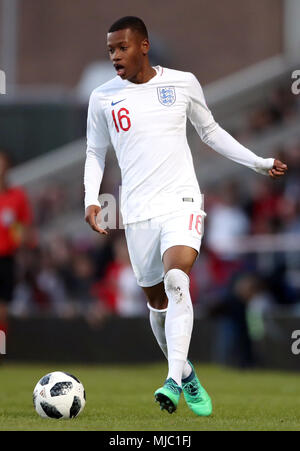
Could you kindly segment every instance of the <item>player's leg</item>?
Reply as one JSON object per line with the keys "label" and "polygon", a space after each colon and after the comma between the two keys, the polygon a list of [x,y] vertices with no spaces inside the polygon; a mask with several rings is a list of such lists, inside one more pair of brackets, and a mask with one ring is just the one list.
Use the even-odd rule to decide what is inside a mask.
{"label": "player's leg", "polygon": [[149,318],[152,331],[155,337],[158,344],[166,358],[168,358],[167,345],[165,334],[165,319],[168,303],[168,299],[165,293],[163,280],[162,282],[152,287],[142,287],[148,301],[147,305],[149,310]]}
{"label": "player's leg", "polygon": [[163,256],[163,260],[165,271],[165,289],[168,296],[169,304],[168,313],[166,317],[166,334],[169,353],[168,364],[169,362],[169,372],[166,380],[172,379],[182,386],[185,399],[190,409],[199,416],[207,416],[211,414],[212,410],[212,405],[210,397],[202,386],[195,372],[193,365],[189,362],[192,369],[189,376],[184,375],[182,369],[186,362],[193,326],[193,308],[189,290],[189,274],[197,256],[198,252],[193,248],[186,246],[174,246],[167,249]]}
{"label": "player's leg", "polygon": [[[168,359],[168,353],[166,337],[165,330],[165,321],[168,303],[168,298],[165,292],[164,281],[152,287],[142,287],[148,301],[147,305],[149,309],[149,316],[151,328],[159,346],[167,359]],[[183,376],[184,378],[188,377],[191,373],[192,369],[187,360],[183,369]]]}
{"label": "player's leg", "polygon": [[165,289],[169,302],[165,325],[168,350],[169,373],[167,378],[172,378],[180,387],[184,368],[186,363],[191,337],[193,326],[193,308],[189,288],[189,273],[197,257],[198,253],[194,248],[179,245],[168,248],[163,255],[163,262],[165,271],[164,284]]}
{"label": "player's leg", "polygon": [[[129,254],[134,272],[136,276],[138,285],[142,287],[148,298],[148,305],[153,309],[150,309],[150,321],[155,335],[165,355],[167,354],[165,332],[165,317],[166,313],[161,310],[165,310],[167,298],[164,288],[163,279],[164,281],[164,269],[161,257],[163,253],[161,243],[161,228],[153,229],[152,221],[146,221],[151,226],[146,228],[146,222],[125,227],[125,231]],[[177,390],[175,386],[176,393],[173,397],[172,401],[166,396],[166,402],[160,402],[162,408],[166,408],[171,412],[175,410],[179,400],[181,389]],[[184,368],[184,377],[189,374],[193,373],[191,365],[187,364]],[[168,249],[168,241],[164,240],[163,248]],[[174,394],[174,387],[170,387],[173,391],[170,395],[169,389],[167,392],[172,398],[172,394]],[[159,396],[164,395],[160,393]]]}
{"label": "player's leg", "polygon": [[[164,282],[165,291],[168,298],[168,308],[165,321],[165,326],[168,355],[169,373],[164,385],[154,393],[157,399],[162,394],[172,400],[171,392],[182,388],[188,405],[197,415],[209,415],[211,411],[211,400],[201,385],[191,364],[191,373],[187,378],[182,372],[187,358],[193,325],[193,309],[189,289],[189,275],[200,249],[203,232],[203,226],[204,212],[184,204],[181,210],[165,218],[163,225],[161,239],[161,253],[165,271]],[[171,412],[177,408],[176,399]]]}
{"label": "player's leg", "polygon": [[145,221],[132,225],[126,225],[125,231],[129,254],[133,270],[137,279],[137,283],[143,290],[146,295],[150,312],[149,317],[152,330],[157,341],[167,359],[167,353],[164,322],[165,324],[165,317],[168,300],[164,288],[164,270],[160,250],[160,230],[159,223],[154,223],[154,221]]}
{"label": "player's leg", "polygon": [[[166,345],[165,328],[165,316],[168,299],[164,290],[164,269],[161,257],[161,246],[160,237],[161,231],[160,224],[150,220],[126,226],[125,231],[129,254],[133,270],[137,279],[138,285],[142,287],[148,299],[148,305],[150,309],[150,321],[153,332],[166,358],[168,354]],[[176,394],[171,393],[172,401],[167,397],[165,404],[163,399],[161,403],[161,409],[166,408],[171,413],[177,405],[180,397],[181,390],[180,387]]]}
{"label": "player's leg", "polygon": [[[170,414],[176,410],[182,390],[182,377],[188,377],[192,372],[192,368],[187,362],[187,357],[193,322],[193,309],[189,293],[189,279],[188,275],[198,254],[196,250],[187,246],[177,246],[166,250],[163,256],[163,261],[165,274],[164,279],[164,290],[168,299],[168,307],[165,318],[165,335],[169,370],[168,375],[163,387],[160,387],[155,393],[156,400],[160,403],[161,409],[166,409]],[[188,373],[183,376],[184,369],[186,366]]]}
{"label": "player's leg", "polygon": [[164,286],[164,282],[163,281],[158,284],[154,286],[148,287],[142,287],[143,290],[147,298],[149,306],[150,306],[154,309],[159,310],[166,311],[168,304],[168,298],[165,292]]}

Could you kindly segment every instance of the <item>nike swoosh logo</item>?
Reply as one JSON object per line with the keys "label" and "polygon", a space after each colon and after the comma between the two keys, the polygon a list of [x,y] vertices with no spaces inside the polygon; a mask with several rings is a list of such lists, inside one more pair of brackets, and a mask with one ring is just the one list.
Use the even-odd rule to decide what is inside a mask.
{"label": "nike swoosh logo", "polygon": [[114,103],[112,100],[111,105],[114,106],[119,103],[127,99],[122,99],[122,100],[115,102]]}

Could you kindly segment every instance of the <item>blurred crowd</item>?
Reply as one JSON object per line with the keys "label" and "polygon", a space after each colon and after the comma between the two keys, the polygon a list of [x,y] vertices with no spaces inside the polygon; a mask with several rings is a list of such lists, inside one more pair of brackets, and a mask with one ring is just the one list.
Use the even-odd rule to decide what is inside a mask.
{"label": "blurred crowd", "polygon": [[237,130],[231,131],[238,139],[242,139],[253,136],[253,134],[258,135],[266,132],[272,128],[272,127],[281,126],[287,123],[294,118],[299,112],[299,102],[298,97],[294,95],[288,85],[279,84],[274,87],[263,101],[254,108],[245,113],[244,124],[239,126]]}
{"label": "blurred crowd", "polygon": [[[236,243],[240,238],[264,235],[300,236],[300,139],[274,150],[274,156],[287,164],[289,169],[287,177],[275,181],[257,174],[250,178],[246,185],[239,179],[221,180],[219,184],[205,189],[205,209],[207,215],[201,252],[191,273],[191,288],[196,316],[214,318],[219,324],[216,340],[216,360],[221,362],[230,355],[235,356],[241,366],[251,363],[251,340],[261,338],[264,333],[263,316],[279,308],[288,308],[296,314],[300,307],[300,249],[287,252],[283,249],[276,249],[263,252],[259,249],[246,253],[237,252]],[[65,318],[81,315],[94,327],[111,315],[127,317],[148,315],[143,292],[137,285],[130,263],[123,230],[112,230],[108,237],[94,235],[94,239],[87,238],[73,239],[62,234],[47,242],[40,242],[37,231],[50,219],[63,211],[65,203],[63,186],[53,186],[37,195],[34,203],[35,223],[32,227],[27,245],[20,248],[17,257],[17,281],[10,309],[11,314],[21,317],[33,315],[55,315]],[[245,129],[240,131],[240,135],[261,132],[282,123],[295,115],[298,107],[295,98],[280,87],[272,93],[269,103],[251,113]],[[239,344],[239,349],[236,353],[232,351]]]}
{"label": "blurred crowd", "polygon": [[111,233],[108,239],[101,237],[98,242],[87,240],[72,241],[65,237],[56,236],[50,243],[20,249],[18,255],[18,273],[14,299],[11,305],[11,314],[20,316],[37,315],[54,315],[65,318],[71,318],[79,315],[84,317],[91,325],[99,323],[108,315],[139,316],[145,314],[145,308],[140,291],[136,284],[131,268],[126,245],[121,232],[116,231]]}

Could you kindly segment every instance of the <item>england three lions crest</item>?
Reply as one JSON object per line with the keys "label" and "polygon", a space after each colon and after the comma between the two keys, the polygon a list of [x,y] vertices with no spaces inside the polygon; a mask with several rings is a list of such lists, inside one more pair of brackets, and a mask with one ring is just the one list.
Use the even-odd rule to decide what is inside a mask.
{"label": "england three lions crest", "polygon": [[175,88],[173,87],[167,86],[169,87],[165,87],[157,88],[158,98],[161,104],[162,104],[165,106],[170,106],[174,104],[176,100],[176,95]]}

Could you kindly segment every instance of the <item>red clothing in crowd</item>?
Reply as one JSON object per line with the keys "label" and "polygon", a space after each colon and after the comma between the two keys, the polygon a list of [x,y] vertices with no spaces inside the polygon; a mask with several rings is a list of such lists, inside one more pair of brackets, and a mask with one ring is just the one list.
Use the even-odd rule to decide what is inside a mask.
{"label": "red clothing in crowd", "polygon": [[29,202],[27,196],[21,187],[11,187],[0,193],[0,256],[8,256],[13,255],[20,244],[22,230],[22,226],[31,224],[32,220],[32,214]]}
{"label": "red clothing in crowd", "polygon": [[92,294],[104,303],[108,310],[113,313],[117,313],[118,284],[117,282],[121,271],[123,267],[122,263],[116,262],[111,262],[108,266],[103,279],[100,281],[95,283],[92,288]]}

